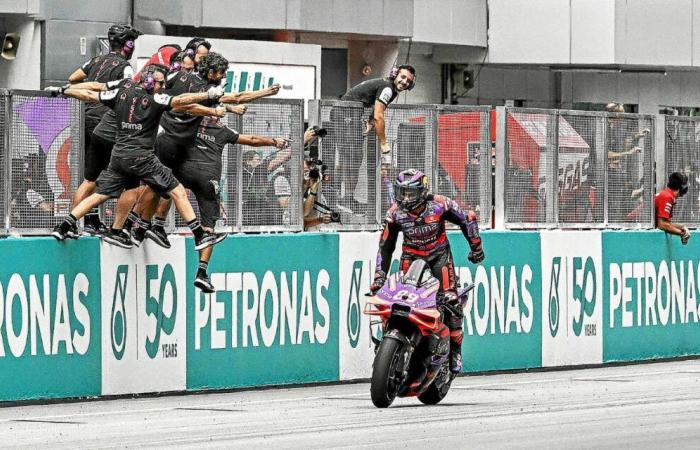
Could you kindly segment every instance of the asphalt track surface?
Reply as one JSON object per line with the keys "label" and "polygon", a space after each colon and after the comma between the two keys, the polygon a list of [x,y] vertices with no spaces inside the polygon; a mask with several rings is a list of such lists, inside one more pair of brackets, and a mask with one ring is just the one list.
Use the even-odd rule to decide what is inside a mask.
{"label": "asphalt track surface", "polygon": [[232,392],[224,393],[9,407],[0,409],[0,446],[15,448],[122,448],[126,447],[171,448],[317,448],[509,448],[700,448],[700,359],[580,370],[459,377],[442,405],[428,407],[411,398],[397,399],[390,409],[378,410],[371,403],[367,383]]}

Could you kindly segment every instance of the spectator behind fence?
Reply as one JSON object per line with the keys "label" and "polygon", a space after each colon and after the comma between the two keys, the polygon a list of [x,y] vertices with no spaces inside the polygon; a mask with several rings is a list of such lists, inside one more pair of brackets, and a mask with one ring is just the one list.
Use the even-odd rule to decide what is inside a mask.
{"label": "spectator behind fence", "polygon": [[656,227],[668,233],[680,236],[682,244],[685,245],[690,238],[690,233],[687,227],[671,222],[674,206],[678,198],[686,194],[688,190],[688,177],[680,172],[672,172],[669,176],[667,187],[660,192],[655,197],[655,209]]}
{"label": "spectator behind fence", "polygon": [[333,212],[327,207],[325,198],[320,190],[322,180],[324,177],[325,167],[320,160],[308,159],[304,159],[303,182],[304,191],[303,198],[304,231],[322,224],[327,224],[331,222]]}
{"label": "spectator behind fence", "polygon": [[[643,152],[639,144],[639,140],[649,135],[650,130],[646,128],[636,132],[637,121],[627,121],[618,117],[610,117],[608,121],[607,142],[609,206],[611,221],[630,220],[628,214],[638,206],[636,200],[632,195],[636,185],[637,178],[630,169],[637,159],[628,161],[628,157]],[[606,105],[606,111],[614,113],[624,113],[624,104],[612,102]]]}
{"label": "spectator behind fence", "polygon": [[45,168],[46,156],[40,151],[28,155],[21,159],[12,159],[12,171],[11,214],[11,226],[23,228],[41,228],[50,226],[54,220],[53,211],[53,202],[54,196],[47,179]]}
{"label": "spectator behind fence", "polygon": [[242,197],[243,205],[243,225],[247,226],[262,225],[271,225],[283,223],[280,211],[274,198],[274,176],[276,172],[291,156],[291,151],[285,142],[285,147],[276,151],[264,158],[256,150],[250,150],[243,153],[242,158],[243,162],[242,179],[243,193]]}

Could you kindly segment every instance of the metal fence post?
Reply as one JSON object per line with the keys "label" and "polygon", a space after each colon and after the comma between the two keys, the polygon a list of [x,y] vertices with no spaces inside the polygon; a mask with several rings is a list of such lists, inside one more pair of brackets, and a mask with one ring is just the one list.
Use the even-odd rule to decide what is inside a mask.
{"label": "metal fence post", "polygon": [[4,199],[3,200],[3,208],[1,212],[3,219],[3,225],[0,231],[4,234],[8,232],[10,225],[11,178],[11,160],[10,156],[11,142],[11,134],[10,132],[12,123],[11,104],[11,92],[2,89],[1,95],[3,96],[3,106],[2,110],[3,118],[3,153],[0,157],[3,164],[1,169],[3,174],[4,181],[2,186]]}
{"label": "metal fence post", "polygon": [[508,218],[506,213],[505,202],[506,167],[507,163],[507,116],[508,112],[507,107],[499,106],[496,109],[496,156],[495,173],[494,202],[495,218],[494,229],[505,229],[505,225]]}
{"label": "metal fence post", "polygon": [[655,177],[654,184],[656,190],[659,191],[665,187],[666,175],[666,127],[667,115],[658,114],[656,115],[655,138],[656,150],[654,159],[656,166],[654,173]]}

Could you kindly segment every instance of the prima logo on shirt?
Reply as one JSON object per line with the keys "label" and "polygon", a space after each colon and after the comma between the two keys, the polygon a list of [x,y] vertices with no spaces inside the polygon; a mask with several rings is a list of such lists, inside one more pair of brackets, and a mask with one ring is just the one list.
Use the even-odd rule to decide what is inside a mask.
{"label": "prima logo on shirt", "polygon": [[121,122],[121,128],[122,130],[126,130],[141,131],[144,125],[140,124],[134,124],[125,122]]}

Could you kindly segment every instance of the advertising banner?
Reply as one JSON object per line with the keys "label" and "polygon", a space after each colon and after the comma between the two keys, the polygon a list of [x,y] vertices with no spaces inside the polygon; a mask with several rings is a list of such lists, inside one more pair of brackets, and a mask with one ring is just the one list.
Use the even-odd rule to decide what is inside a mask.
{"label": "advertising banner", "polygon": [[456,267],[461,284],[474,283],[475,287],[469,296],[464,312],[464,339],[462,350],[465,372],[541,367],[541,272],[540,268],[541,260],[539,232],[489,232],[482,235],[486,258],[484,262],[476,266],[467,261],[469,246],[461,233],[453,233],[449,235]]}
{"label": "advertising banner", "polygon": [[2,258],[0,265],[0,400],[13,400],[86,396],[100,395],[100,264],[96,261],[100,242],[96,239],[84,239],[57,243],[54,239],[25,237],[20,239],[6,239],[1,242]]}
{"label": "advertising banner", "polygon": [[185,336],[186,305],[185,238],[171,236],[172,249],[165,249],[148,240],[141,247],[128,250],[106,244],[101,244],[100,256],[102,271],[102,395],[185,390],[187,348]]}
{"label": "advertising banner", "polygon": [[[340,306],[339,310],[340,336],[339,356],[340,360],[340,380],[346,380],[371,377],[374,355],[374,345],[371,337],[379,338],[381,326],[375,319],[363,314],[366,301],[365,293],[369,292],[369,287],[374,278],[375,264],[378,247],[380,232],[372,233],[343,233],[339,235],[339,256]],[[400,243],[395,254],[397,258],[400,254]],[[398,261],[394,264],[398,267]]]}
{"label": "advertising banner", "polygon": [[542,302],[542,365],[546,367],[602,363],[603,329],[602,325],[603,309],[603,275],[601,237],[600,231],[544,231],[540,233],[542,256],[541,270],[543,291]]}
{"label": "advertising banner", "polygon": [[217,290],[214,294],[205,294],[192,286],[198,263],[190,240],[187,247],[187,287],[189,300],[187,306],[187,389],[221,388],[338,380],[338,234],[287,234],[262,236],[235,236],[216,246],[209,270],[211,279]]}
{"label": "advertising banner", "polygon": [[700,312],[698,302],[700,295],[700,241],[691,239],[687,246],[681,245],[679,238],[659,231],[639,231],[630,233],[606,232],[602,234],[604,274],[605,278],[603,287],[605,298],[603,313],[604,330],[603,354],[604,362],[648,359],[700,354]]}

